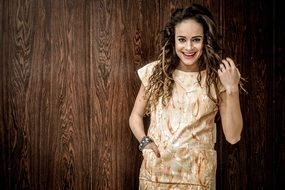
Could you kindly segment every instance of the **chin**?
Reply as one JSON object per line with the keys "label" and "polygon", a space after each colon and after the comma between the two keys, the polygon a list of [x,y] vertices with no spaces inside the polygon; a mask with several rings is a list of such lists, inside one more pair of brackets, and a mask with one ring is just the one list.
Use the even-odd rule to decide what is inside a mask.
{"label": "chin", "polygon": [[197,64],[198,66],[197,62],[198,63],[196,59],[194,60],[190,60],[192,61],[186,60],[182,60],[183,65],[188,66],[193,66]]}
{"label": "chin", "polygon": [[195,65],[195,62],[184,62],[183,60],[183,64],[186,66],[190,66]]}

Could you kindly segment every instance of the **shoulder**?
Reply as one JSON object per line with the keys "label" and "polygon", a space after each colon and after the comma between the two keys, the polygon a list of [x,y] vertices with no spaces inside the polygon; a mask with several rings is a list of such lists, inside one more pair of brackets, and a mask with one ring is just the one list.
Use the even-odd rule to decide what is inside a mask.
{"label": "shoulder", "polygon": [[145,87],[148,83],[148,80],[151,75],[152,75],[154,67],[160,62],[158,61],[154,61],[152,62],[151,62],[145,65],[139,69],[138,68],[137,74],[138,72],[139,77],[144,85]]}
{"label": "shoulder", "polygon": [[141,79],[143,76],[148,76],[152,74],[153,72],[154,67],[160,62],[158,61],[154,61],[152,62],[151,62],[145,65],[139,69],[138,68],[138,73]]}
{"label": "shoulder", "polygon": [[158,64],[159,61],[154,61],[149,63],[148,63],[140,68],[139,70],[138,68],[138,72],[148,70],[152,71],[154,67]]}

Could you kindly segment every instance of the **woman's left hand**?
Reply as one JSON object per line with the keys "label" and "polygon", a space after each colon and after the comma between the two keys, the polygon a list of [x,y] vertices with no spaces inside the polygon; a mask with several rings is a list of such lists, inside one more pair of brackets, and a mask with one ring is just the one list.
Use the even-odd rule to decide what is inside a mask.
{"label": "woman's left hand", "polygon": [[237,92],[238,90],[238,86],[240,78],[240,74],[238,70],[235,65],[234,61],[232,59],[228,58],[222,60],[223,64],[220,64],[220,68],[218,70],[218,74],[221,82],[225,88],[227,93],[230,94],[233,92]]}

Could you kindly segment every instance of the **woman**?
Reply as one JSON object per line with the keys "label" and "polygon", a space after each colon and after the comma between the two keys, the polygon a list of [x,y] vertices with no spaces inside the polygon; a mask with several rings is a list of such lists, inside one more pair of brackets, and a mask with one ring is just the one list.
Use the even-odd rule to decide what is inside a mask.
{"label": "woman", "polygon": [[[242,117],[239,100],[239,87],[240,75],[233,60],[229,58],[221,60],[218,54],[221,50],[218,40],[218,34],[215,22],[209,10],[202,6],[195,4],[184,9],[177,9],[172,15],[163,32],[162,45],[162,52],[157,61],[150,63],[139,69],[138,73],[142,83],[129,119],[130,128],[140,143],[139,148],[143,153],[144,159],[140,171],[140,189],[154,190],[163,189],[215,189],[216,161],[216,153],[214,146],[216,138],[215,117],[219,110],[221,118],[223,131],[228,142],[234,144],[240,140],[242,128]],[[144,114],[151,114],[150,125],[146,136],[143,120]]]}

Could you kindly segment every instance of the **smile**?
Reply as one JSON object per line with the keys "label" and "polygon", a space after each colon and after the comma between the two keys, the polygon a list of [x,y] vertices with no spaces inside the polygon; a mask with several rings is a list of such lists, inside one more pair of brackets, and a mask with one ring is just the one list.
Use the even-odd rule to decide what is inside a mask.
{"label": "smile", "polygon": [[190,59],[194,57],[196,53],[196,52],[187,53],[183,52],[184,57],[188,59]]}

